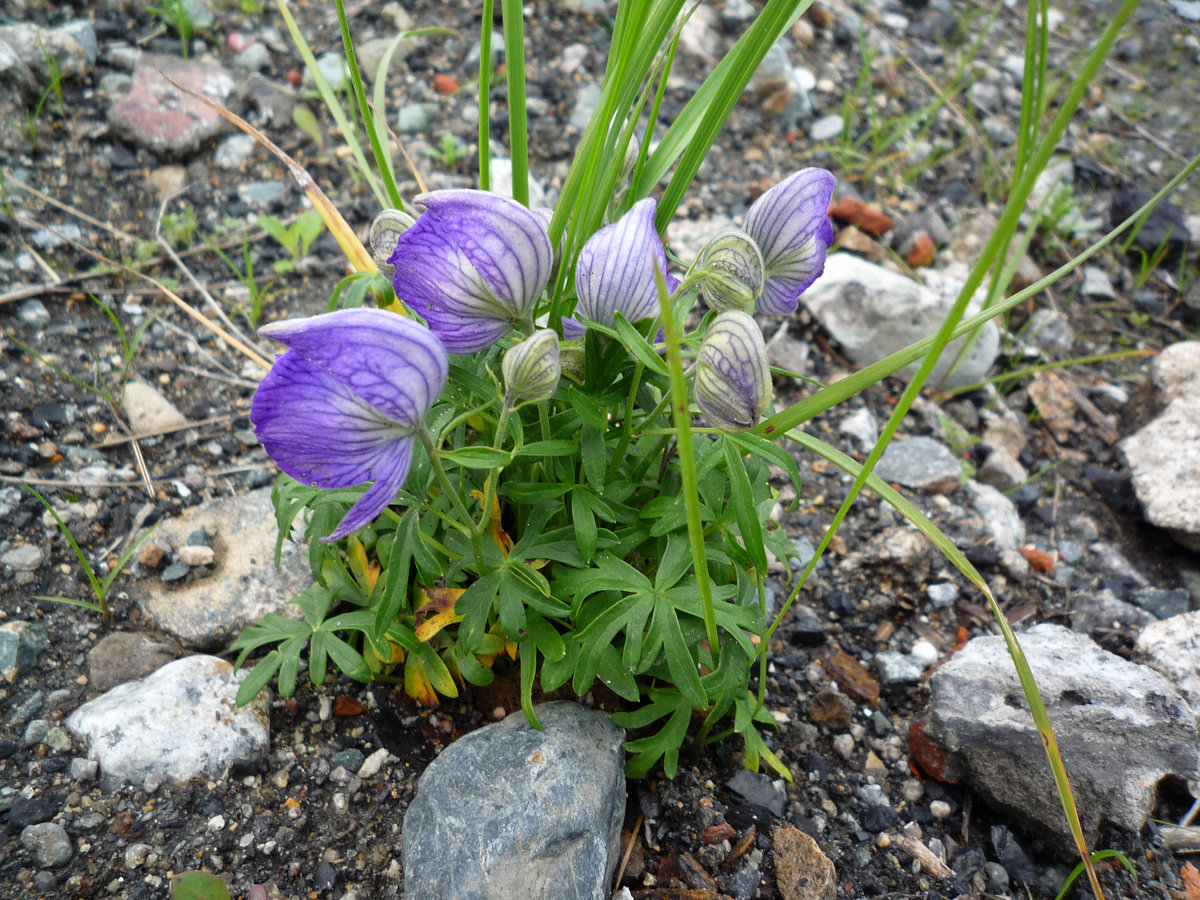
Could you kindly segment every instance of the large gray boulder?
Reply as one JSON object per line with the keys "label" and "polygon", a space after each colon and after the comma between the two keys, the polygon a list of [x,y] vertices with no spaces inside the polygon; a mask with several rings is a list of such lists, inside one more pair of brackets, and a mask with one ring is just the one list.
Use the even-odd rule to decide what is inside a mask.
{"label": "large gray boulder", "polygon": [[411,900],[507,900],[518,896],[527,900],[605,899],[619,853],[619,835],[625,807],[623,732],[604,714],[564,701],[535,707],[543,731],[534,730],[519,711],[500,722],[468,734],[441,753],[424,772],[403,823],[405,894]]}
{"label": "large gray boulder", "polygon": [[[801,301],[838,342],[849,359],[862,366],[875,362],[913,343],[936,333],[962,285],[957,279],[929,272],[926,281],[939,287],[935,290],[896,272],[847,253],[834,253],[828,257],[823,275],[801,296]],[[959,367],[946,379],[945,386],[951,388],[976,383],[985,377],[998,353],[999,332],[994,322],[987,322],[980,330],[977,339]],[[937,385],[960,351],[963,338],[946,347],[929,381],[929,385]],[[910,379],[919,363],[914,363],[897,373],[903,378]]]}
{"label": "large gray boulder", "polygon": [[[1194,779],[1197,770],[1198,748],[1195,713],[1166,680],[1147,666],[1136,665],[1100,648],[1091,639],[1057,625],[1040,624],[1018,637],[1036,679],[1070,777],[1084,832],[1092,842],[1105,822],[1138,832],[1152,809],[1157,784],[1168,775]],[[1048,837],[1064,850],[1073,844],[1040,740],[1003,639],[989,636],[973,639],[933,674],[926,735],[948,753],[943,775],[964,780],[990,803],[1011,813],[1031,831]]]}

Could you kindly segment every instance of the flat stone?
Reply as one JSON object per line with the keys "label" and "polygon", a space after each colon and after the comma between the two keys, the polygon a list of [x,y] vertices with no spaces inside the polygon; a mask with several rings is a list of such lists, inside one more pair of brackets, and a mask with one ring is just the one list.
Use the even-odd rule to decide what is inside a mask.
{"label": "flat stone", "polygon": [[619,834],[625,807],[623,732],[604,714],[564,701],[535,707],[543,731],[534,730],[518,711],[500,722],[471,732],[444,750],[423,773],[403,821],[405,896],[413,900],[447,897],[518,897],[541,900],[569,897],[605,900],[619,856]]}
{"label": "flat stone", "polygon": [[133,380],[126,384],[122,399],[122,407],[130,426],[135,433],[153,432],[186,425],[189,420],[174,405],[155,388],[143,381]]}
{"label": "flat stone", "polygon": [[925,671],[925,666],[911,655],[894,651],[883,651],[875,655],[875,665],[881,686],[893,686],[903,684],[914,684],[919,682]]}
{"label": "flat stone", "polygon": [[139,57],[133,73],[133,84],[129,95],[112,106],[108,116],[109,125],[120,137],[160,155],[185,155],[195,150],[204,142],[229,129],[228,123],[214,110],[199,100],[180,92],[166,80],[166,76],[194,91],[225,104],[233,95],[236,82],[228,70],[219,64],[165,55],[144,55]]}
{"label": "flat stone", "polygon": [[896,439],[891,442],[876,465],[874,473],[884,481],[926,493],[949,493],[958,487],[962,480],[963,474],[962,464],[945,445],[933,438],[919,436],[906,439]]}
{"label": "flat stone", "polygon": [[[1089,638],[1056,625],[1039,624],[1018,637],[1036,679],[1068,767],[1085,834],[1093,843],[1104,822],[1138,833],[1153,807],[1156,786],[1167,774],[1192,779],[1197,767],[1197,737],[1194,712],[1164,677],[1147,666],[1136,665],[1100,648]],[[1032,830],[1046,835],[1063,849],[1073,846],[1039,736],[1002,638],[988,636],[973,639],[933,673],[926,736],[947,752],[943,776],[964,780],[993,805],[1014,815]]]}
{"label": "flat stone", "polygon": [[840,113],[825,115],[811,123],[809,130],[809,137],[814,141],[827,141],[838,137],[844,129],[844,119]]}
{"label": "flat stone", "polygon": [[88,758],[97,760],[103,776],[129,783],[142,783],[148,774],[182,783],[194,777],[223,778],[233,761],[261,759],[269,743],[269,699],[263,693],[242,709],[235,706],[237,688],[247,671],[235,671],[230,663],[212,656],[196,655],[170,662],[140,681],[122,684],[73,711],[66,719],[67,728],[89,744]]}
{"label": "flat stone", "polygon": [[71,840],[64,828],[57,823],[47,822],[27,826],[21,831],[20,839],[24,848],[41,867],[51,868],[64,864],[71,858],[73,851]]}
{"label": "flat stone", "polygon": [[1150,365],[1150,380],[1157,390],[1162,410],[1154,419],[1121,442],[1120,447],[1130,468],[1134,489],[1147,521],[1168,531],[1179,542],[1190,549],[1200,551],[1200,342],[1184,342],[1167,347]]}
{"label": "flat stone", "polygon": [[1016,551],[1025,541],[1025,528],[1019,512],[1011,500],[993,486],[970,481],[963,487],[983,527],[984,531],[1000,553]]}
{"label": "flat stone", "polygon": [[50,645],[47,629],[42,625],[21,620],[10,620],[0,624],[0,678],[11,684],[34,667],[40,654]]}
{"label": "flat stone", "polygon": [[128,632],[118,631],[105,636],[87,654],[89,681],[91,691],[103,693],[119,684],[144,678],[164,665],[180,656],[181,648],[170,638],[143,632]]}
{"label": "flat stone", "polygon": [[1135,650],[1146,657],[1149,665],[1164,676],[1193,707],[1200,708],[1200,611],[1191,611],[1147,625],[1136,641]]}
{"label": "flat stone", "polygon": [[45,553],[39,545],[26,543],[5,551],[0,557],[0,564],[19,572],[32,572],[41,566],[45,558]]}
{"label": "flat stone", "polygon": [[186,546],[188,537],[201,525],[213,534],[214,566],[207,577],[175,586],[156,579],[146,579],[137,584],[138,604],[154,624],[186,646],[204,649],[222,647],[246,626],[258,622],[268,611],[297,616],[297,609],[285,604],[313,582],[305,548],[287,540],[283,545],[280,570],[274,567],[277,528],[269,488],[262,488],[241,496],[209,502],[193,508],[177,518],[164,521],[156,535],[176,546]]}
{"label": "flat stone", "polygon": [[[935,333],[963,284],[955,277],[930,271],[926,281],[939,288],[935,291],[891,270],[846,253],[834,253],[827,258],[824,274],[801,296],[801,301],[838,342],[847,356],[858,365],[868,365]],[[945,387],[952,388],[976,383],[985,377],[997,355],[1000,333],[993,322],[983,325],[976,341],[959,366],[945,381]],[[963,346],[961,338],[948,345],[927,383],[937,386]],[[916,370],[918,361],[897,372],[901,378],[910,379]]]}
{"label": "flat stone", "polygon": [[836,900],[838,895],[836,870],[833,863],[822,851],[815,841],[805,833],[790,825],[777,825],[772,832],[772,844],[778,891],[783,900]]}

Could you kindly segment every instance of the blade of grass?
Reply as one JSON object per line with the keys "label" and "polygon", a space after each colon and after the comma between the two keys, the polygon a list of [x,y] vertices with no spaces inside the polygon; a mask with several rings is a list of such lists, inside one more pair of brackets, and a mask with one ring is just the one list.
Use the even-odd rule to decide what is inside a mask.
{"label": "blade of grass", "polygon": [[484,0],[482,14],[480,34],[480,57],[477,87],[478,111],[478,122],[477,139],[479,178],[480,189],[490,191],[490,100],[492,65],[491,58],[494,27],[494,0]]}
{"label": "blade of grass", "polygon": [[287,0],[277,0],[277,5],[284,19],[294,43],[301,55],[317,89],[335,121],[354,158],[358,168],[374,194],[381,207],[387,207],[387,198],[383,191],[375,174],[367,162],[360,143],[354,133],[353,128],[330,86],[322,73],[310,48],[292,14]]}
{"label": "blade of grass", "polygon": [[504,37],[508,95],[507,99],[513,199],[527,207],[529,203],[528,142],[527,123],[525,67],[526,63],[524,37],[523,0],[501,0],[503,33]]}

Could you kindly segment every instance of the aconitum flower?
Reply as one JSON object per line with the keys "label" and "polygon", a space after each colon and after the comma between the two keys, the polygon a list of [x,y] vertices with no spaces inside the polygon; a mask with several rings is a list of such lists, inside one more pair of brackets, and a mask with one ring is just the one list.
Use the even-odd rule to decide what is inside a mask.
{"label": "aconitum flower", "polygon": [[553,262],[552,247],[540,217],[514,200],[478,190],[443,190],[420,195],[414,201],[426,210],[412,227],[400,234],[388,262],[395,266],[393,284],[398,297],[420,315],[449,352],[467,355],[492,346],[518,323],[530,326],[533,308],[549,280]]}
{"label": "aconitum flower", "polygon": [[577,312],[586,319],[611,326],[618,311],[631,323],[654,316],[659,310],[656,270],[664,275],[668,292],[674,292],[679,280],[667,274],[665,251],[654,226],[656,201],[648,198],[637,203],[618,221],[599,230],[591,236],[579,253],[576,268],[575,282],[578,299]]}
{"label": "aconitum flower", "polygon": [[266,325],[258,332],[288,346],[259,386],[252,402],[251,421],[264,448],[286,474],[312,487],[341,488],[374,481],[326,540],[337,540],[370,522],[388,506],[402,486],[411,466],[415,437],[448,378],[448,356],[441,343],[428,329],[396,313],[363,307]]}
{"label": "aconitum flower", "polygon": [[806,168],[790,176],[764,193],[750,208],[745,221],[745,230],[759,246],[764,262],[765,284],[757,306],[758,312],[784,316],[795,311],[800,294],[810,286],[823,271],[827,250],[833,239],[833,230],[828,218],[828,208],[835,184],[834,176],[824,169]]}
{"label": "aconitum flower", "polygon": [[772,386],[764,339],[758,326],[749,314],[739,311],[726,311],[718,314],[710,324],[698,354],[695,373],[695,397],[700,408],[718,430],[728,433],[736,433],[752,427],[758,422],[771,400]]}
{"label": "aconitum flower", "polygon": [[701,291],[709,308],[715,311],[735,310],[752,311],[755,301],[762,292],[764,281],[764,264],[760,250],[752,238],[744,232],[730,229],[717,235],[703,248],[697,263],[702,272]]}

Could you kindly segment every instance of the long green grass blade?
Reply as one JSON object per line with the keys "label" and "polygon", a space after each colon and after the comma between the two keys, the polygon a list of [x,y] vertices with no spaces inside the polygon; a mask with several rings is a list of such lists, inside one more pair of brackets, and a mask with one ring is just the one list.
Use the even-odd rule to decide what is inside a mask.
{"label": "long green grass blade", "polygon": [[523,14],[523,0],[501,0],[507,74],[509,131],[513,198],[525,206],[529,205],[528,141],[526,99],[526,65]]}
{"label": "long green grass blade", "polygon": [[376,118],[368,104],[361,76],[345,10],[344,0],[335,0],[336,9],[345,53],[355,99],[359,110],[359,116],[367,135],[375,160],[378,173],[392,208],[403,208],[403,203],[395,182],[391,158],[385,145],[381,140],[376,124]]}
{"label": "long green grass blade", "polygon": [[480,58],[477,90],[478,110],[478,126],[477,135],[479,182],[481,190],[490,191],[490,101],[492,66],[491,56],[494,27],[494,0],[484,0],[482,14],[480,34]]}

